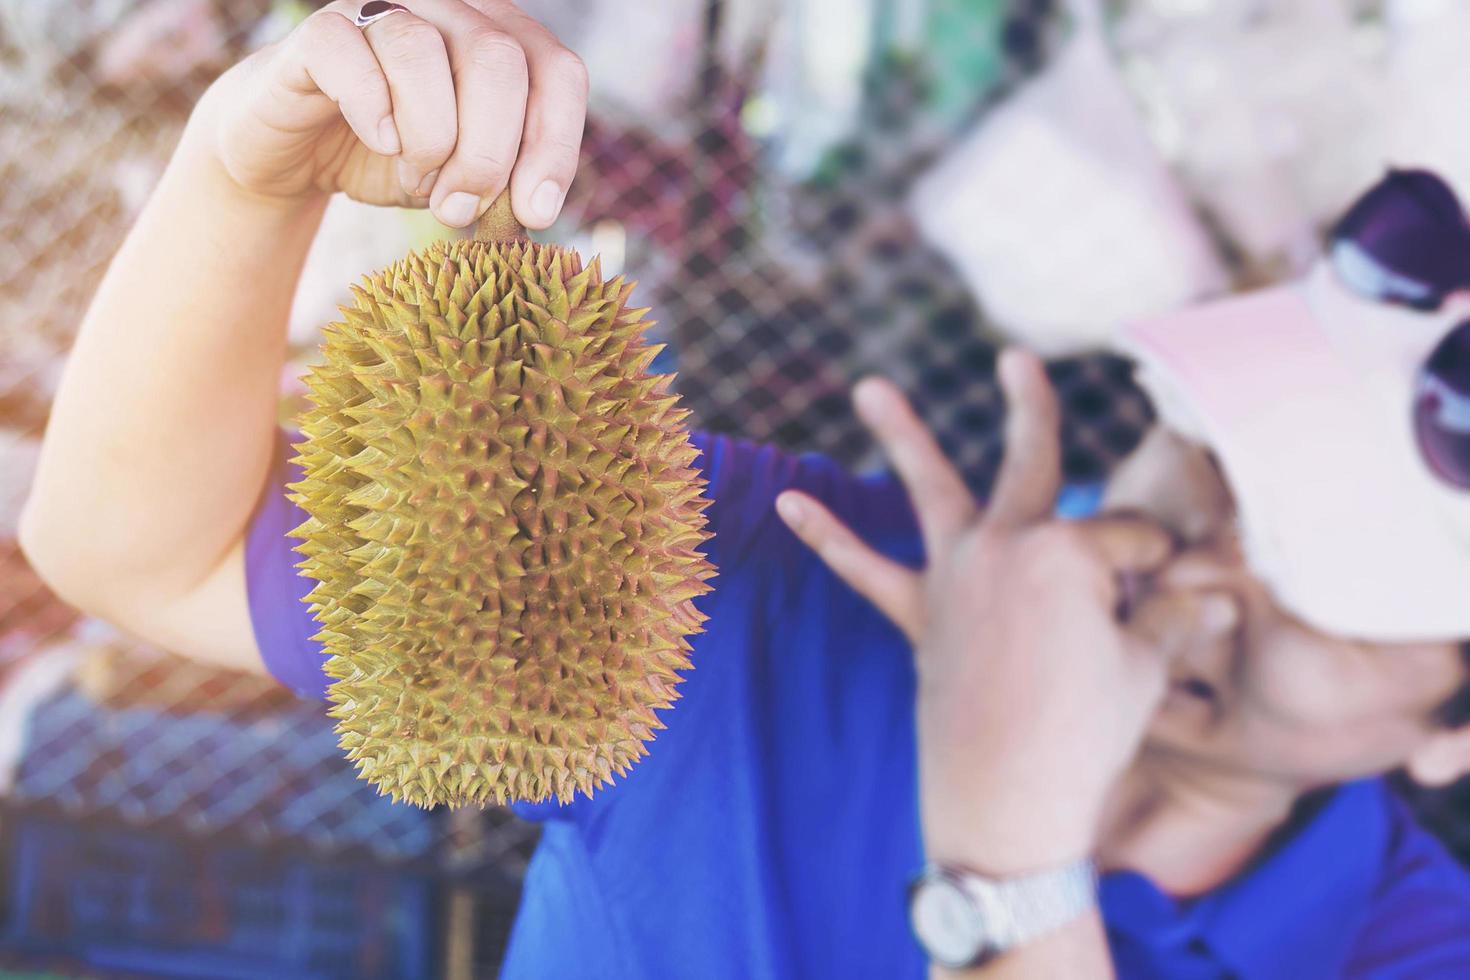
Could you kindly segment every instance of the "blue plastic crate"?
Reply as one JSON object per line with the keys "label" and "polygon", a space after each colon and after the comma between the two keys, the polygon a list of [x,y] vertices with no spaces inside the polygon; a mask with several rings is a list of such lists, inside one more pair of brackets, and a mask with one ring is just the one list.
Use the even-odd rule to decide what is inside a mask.
{"label": "blue plastic crate", "polygon": [[144,832],[95,829],[26,815],[8,827],[10,919],[0,934],[0,945],[31,953],[77,957],[101,970],[217,980],[269,977],[273,980],[313,980],[430,977],[434,958],[432,886],[424,876],[369,867],[331,865],[246,848],[198,843]]}

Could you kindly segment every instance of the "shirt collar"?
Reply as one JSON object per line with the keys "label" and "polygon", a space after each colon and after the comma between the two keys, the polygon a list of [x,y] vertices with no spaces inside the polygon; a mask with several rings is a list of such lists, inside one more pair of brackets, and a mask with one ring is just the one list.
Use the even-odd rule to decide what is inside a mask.
{"label": "shirt collar", "polygon": [[1111,897],[1109,916],[1150,945],[1197,941],[1241,976],[1256,978],[1297,978],[1335,973],[1347,957],[1357,929],[1367,911],[1391,832],[1383,795],[1390,790],[1376,779],[1339,786],[1324,803],[1236,878],[1196,900],[1174,901],[1140,876],[1128,873],[1104,877],[1105,897]]}

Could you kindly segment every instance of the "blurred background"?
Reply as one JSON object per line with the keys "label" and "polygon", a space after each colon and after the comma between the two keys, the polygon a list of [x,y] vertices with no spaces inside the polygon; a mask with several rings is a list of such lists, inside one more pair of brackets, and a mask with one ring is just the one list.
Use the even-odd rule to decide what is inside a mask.
{"label": "blurred background", "polygon": [[[990,377],[998,343],[1016,336],[1047,353],[1067,410],[1065,467],[1074,481],[1097,481],[1135,444],[1151,415],[1124,362],[1101,350],[1112,322],[1295,274],[1316,256],[1322,227],[1388,163],[1431,164],[1470,187],[1468,4],[1452,0],[646,0],[523,0],[589,63],[594,97],[581,172],[551,238],[603,256],[605,271],[633,275],[698,425],[872,466],[877,459],[845,400],[855,377],[879,369],[904,384],[980,493],[999,458],[999,397]],[[535,833],[501,810],[451,815],[392,805],[352,776],[322,711],[263,681],[186,664],[77,615],[46,592],[17,550],[14,527],[66,350],[101,273],[159,175],[195,99],[223,68],[288,31],[316,5],[290,0],[0,0],[0,976],[374,977],[493,976]],[[443,233],[432,218],[335,201],[329,210],[293,313],[281,417],[299,409],[297,377],[350,282]],[[1414,798],[1428,822],[1470,861],[1470,794],[1462,787]]]}

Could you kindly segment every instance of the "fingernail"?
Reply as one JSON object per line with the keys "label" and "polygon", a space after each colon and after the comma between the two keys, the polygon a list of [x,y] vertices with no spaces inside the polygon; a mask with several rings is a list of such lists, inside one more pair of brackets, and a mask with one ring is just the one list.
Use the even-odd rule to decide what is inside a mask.
{"label": "fingernail", "polygon": [[1002,350],[997,360],[997,372],[1003,382],[1008,385],[1016,385],[1020,380],[1020,373],[1023,361],[1019,348],[1013,347],[1008,347]]}
{"label": "fingernail", "polygon": [[560,186],[553,180],[545,180],[534,191],[530,202],[532,210],[539,220],[548,224],[555,220],[563,203],[564,193]]}
{"label": "fingernail", "polygon": [[1233,630],[1240,620],[1240,611],[1234,597],[1220,593],[1213,593],[1202,597],[1200,609],[1200,624],[1211,636]]}
{"label": "fingernail", "polygon": [[775,504],[778,513],[792,530],[798,530],[805,519],[805,509],[799,498],[789,494],[783,494],[777,497]]}
{"label": "fingernail", "polygon": [[431,195],[438,176],[440,172],[439,169],[435,169],[423,177],[415,192],[415,196],[426,198]]}
{"label": "fingernail", "polygon": [[401,143],[396,124],[391,116],[383,118],[378,129],[378,134],[381,146],[381,151],[389,155],[397,155],[401,150]]}
{"label": "fingernail", "polygon": [[479,197],[467,192],[456,192],[447,196],[440,204],[438,209],[439,217],[444,223],[456,227],[466,226],[477,217],[479,206]]}
{"label": "fingernail", "polygon": [[395,162],[400,184],[410,196],[418,198],[426,198],[430,196],[433,186],[437,179],[440,170],[436,169],[425,175],[420,175],[415,168],[400,155]]}
{"label": "fingernail", "polygon": [[872,419],[878,414],[883,398],[882,384],[874,378],[866,378],[861,380],[853,387],[853,401],[858,414],[865,419]]}

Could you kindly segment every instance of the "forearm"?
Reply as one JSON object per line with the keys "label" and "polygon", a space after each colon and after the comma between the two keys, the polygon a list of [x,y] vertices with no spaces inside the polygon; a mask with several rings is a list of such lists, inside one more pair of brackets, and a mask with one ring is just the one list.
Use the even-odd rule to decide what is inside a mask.
{"label": "forearm", "polygon": [[[920,943],[948,962],[965,962],[1012,944],[985,967],[964,975],[1112,977],[1111,955],[1092,893],[1094,875],[1081,860],[1094,852],[1104,804],[1135,756],[1165,688],[1167,659],[1155,638],[1119,621],[1120,580],[1159,572],[1174,555],[1174,538],[1148,520],[1115,516],[1081,523],[1053,519],[1061,479],[1060,408],[1040,359],[1012,348],[1002,354],[996,369],[1007,401],[1006,455],[985,513],[900,392],[884,381],[864,380],[853,395],[857,411],[887,450],[910,492],[928,566],[919,573],[870,548],[813,498],[789,491],[776,502],[783,519],[836,573],[887,615],[912,643],[917,687],[915,704],[921,821],[927,867],[911,896],[911,915]],[[1010,908],[1021,917],[1011,930],[988,918],[984,906]]]}
{"label": "forearm", "polygon": [[[1086,803],[1094,794],[1079,784],[1060,801],[1044,774],[1056,769],[1029,752],[1013,757],[1033,759],[1034,764],[1019,765],[998,783],[978,779],[974,763],[963,751],[971,737],[954,727],[953,702],[945,705],[932,692],[921,693],[919,735],[920,806],[925,852],[932,862],[1004,879],[1072,865],[1094,852],[1099,819],[1096,807]],[[1115,976],[1102,918],[1095,906],[1064,925],[1002,953],[984,966],[969,970],[931,969],[932,980],[948,980],[1063,976],[1080,980],[1102,980]]]}
{"label": "forearm", "polygon": [[134,594],[179,596],[204,578],[239,539],[269,464],[288,313],[300,270],[325,204],[324,194],[298,203],[249,195],[233,184],[192,130],[181,143],[154,194],[115,257],[81,325],[53,408],[38,472],[22,522],[23,543],[41,571],[68,599],[90,608],[126,608]]}

